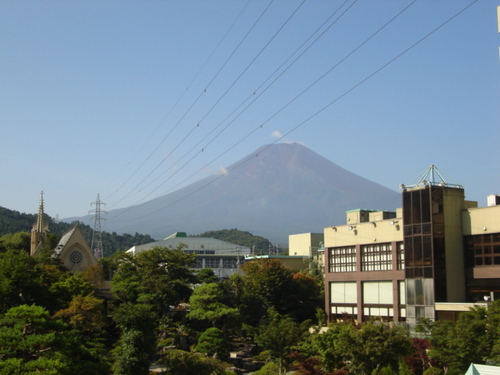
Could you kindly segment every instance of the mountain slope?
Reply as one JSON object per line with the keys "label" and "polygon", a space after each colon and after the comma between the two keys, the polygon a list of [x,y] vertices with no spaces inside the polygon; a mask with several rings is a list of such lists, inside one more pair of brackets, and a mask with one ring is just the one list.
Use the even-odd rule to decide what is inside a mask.
{"label": "mountain slope", "polygon": [[289,233],[322,232],[324,227],[345,222],[345,211],[358,208],[393,210],[400,206],[400,195],[396,192],[349,172],[300,144],[266,145],[229,167],[230,173],[222,176],[211,176],[164,196],[154,199],[139,206],[109,212],[105,230],[132,233],[138,232],[150,234],[154,238],[163,238],[174,232],[180,231],[195,234],[211,230],[238,228],[286,246]]}

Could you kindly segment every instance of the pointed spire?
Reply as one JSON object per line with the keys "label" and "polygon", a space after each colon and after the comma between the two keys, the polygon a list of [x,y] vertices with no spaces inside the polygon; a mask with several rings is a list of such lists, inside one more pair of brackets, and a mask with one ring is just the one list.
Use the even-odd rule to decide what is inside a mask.
{"label": "pointed spire", "polygon": [[31,233],[31,237],[30,254],[33,255],[38,251],[38,249],[43,247],[43,244],[46,238],[46,235],[49,230],[48,228],[48,224],[44,222],[44,211],[43,190],[40,195],[39,209],[38,212],[37,219],[33,226]]}
{"label": "pointed spire", "polygon": [[36,226],[37,232],[43,232],[44,230],[44,218],[43,220],[44,212],[43,191],[41,191],[40,196],[39,208],[38,213]]}

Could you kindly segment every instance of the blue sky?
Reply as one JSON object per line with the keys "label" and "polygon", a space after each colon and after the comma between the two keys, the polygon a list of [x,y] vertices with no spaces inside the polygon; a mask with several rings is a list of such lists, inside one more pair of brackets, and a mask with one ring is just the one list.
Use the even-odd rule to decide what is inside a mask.
{"label": "blue sky", "polygon": [[108,210],[140,203],[220,171],[262,146],[274,142],[300,142],[345,169],[397,191],[399,183],[413,184],[431,163],[437,166],[451,183],[464,184],[467,199],[479,201],[482,207],[488,194],[500,194],[499,151],[500,125],[500,68],[496,10],[499,0],[337,1],[303,0],[75,1],[22,1],[0,1],[0,163],[1,167],[0,206],[28,213],[36,213],[40,191],[44,191],[46,213],[54,217],[82,216],[90,211],[98,193]]}

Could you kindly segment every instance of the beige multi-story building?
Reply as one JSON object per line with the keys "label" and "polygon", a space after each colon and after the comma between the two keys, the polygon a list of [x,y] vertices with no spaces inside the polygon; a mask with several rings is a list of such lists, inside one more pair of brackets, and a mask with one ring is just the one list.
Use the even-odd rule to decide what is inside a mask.
{"label": "beige multi-story building", "polygon": [[300,256],[304,258],[304,263],[311,267],[311,262],[321,269],[324,269],[324,233],[303,233],[301,234],[289,235],[289,256]]}
{"label": "beige multi-story building", "polygon": [[402,187],[402,208],[389,212],[360,209],[347,212],[345,224],[324,228],[325,262],[325,307],[330,321],[347,317],[362,321],[375,319],[386,321],[406,321],[412,328],[421,318],[438,319],[453,319],[459,311],[464,311],[474,303],[483,304],[500,296],[500,200],[498,196],[488,197],[488,206],[479,208],[476,202],[466,201],[463,186],[449,184],[444,181],[422,181],[414,186]]}
{"label": "beige multi-story building", "polygon": [[322,255],[322,253],[324,246],[324,233],[303,233],[299,234],[289,235],[289,256],[304,256],[312,258]]}

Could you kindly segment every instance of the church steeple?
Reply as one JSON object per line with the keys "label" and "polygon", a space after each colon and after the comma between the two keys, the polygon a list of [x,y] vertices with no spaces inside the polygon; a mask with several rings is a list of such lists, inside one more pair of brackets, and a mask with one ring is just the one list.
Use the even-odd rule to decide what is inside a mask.
{"label": "church steeple", "polygon": [[31,239],[30,254],[33,255],[38,251],[38,249],[42,248],[48,231],[48,225],[44,221],[44,209],[43,192],[42,190],[40,197],[39,207],[38,211],[37,220],[34,224],[31,233]]}
{"label": "church steeple", "polygon": [[43,191],[41,191],[39,204],[39,208],[37,218],[36,227],[38,232],[42,232],[43,230],[44,217],[43,219],[44,212]]}

